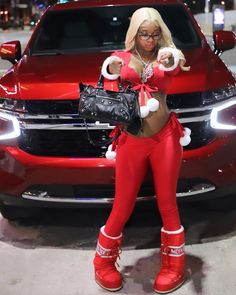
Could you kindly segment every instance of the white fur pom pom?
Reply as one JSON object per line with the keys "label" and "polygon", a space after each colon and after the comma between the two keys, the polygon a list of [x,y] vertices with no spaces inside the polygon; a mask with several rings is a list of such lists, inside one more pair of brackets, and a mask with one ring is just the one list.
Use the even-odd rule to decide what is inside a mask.
{"label": "white fur pom pom", "polygon": [[116,152],[114,151],[110,151],[108,150],[105,155],[108,160],[114,160],[116,157]]}
{"label": "white fur pom pom", "polygon": [[189,135],[190,137],[191,133],[191,129],[187,127],[184,128],[184,133],[185,135]]}
{"label": "white fur pom pom", "polygon": [[109,145],[106,153],[105,156],[108,160],[114,160],[116,157],[116,152],[114,151],[112,151],[112,145]]}
{"label": "white fur pom pom", "polygon": [[182,137],[181,137],[179,141],[182,146],[187,146],[191,141],[191,137],[187,134],[186,134]]}
{"label": "white fur pom pom", "polygon": [[148,116],[149,112],[149,108],[146,106],[141,106],[140,108],[140,112],[141,118],[144,118]]}
{"label": "white fur pom pom", "polygon": [[154,98],[150,98],[147,102],[147,106],[150,111],[153,112],[157,111],[159,107],[159,102],[158,100]]}

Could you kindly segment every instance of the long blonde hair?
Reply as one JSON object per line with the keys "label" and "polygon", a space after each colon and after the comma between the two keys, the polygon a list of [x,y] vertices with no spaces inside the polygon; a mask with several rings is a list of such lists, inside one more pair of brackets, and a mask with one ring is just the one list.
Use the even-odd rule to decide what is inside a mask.
{"label": "long blonde hair", "polygon": [[163,20],[160,14],[156,9],[149,7],[143,7],[138,9],[133,13],[133,14],[131,18],[129,27],[126,34],[125,44],[125,48],[127,51],[132,50],[135,48],[135,38],[139,28],[145,21],[149,22],[153,22],[159,27],[160,27],[162,34],[162,36],[158,43],[158,49],[162,48],[163,47],[171,47],[177,49],[178,55],[179,53],[180,62],[180,66],[183,71],[187,71],[191,68],[187,67],[184,67],[186,60],[182,52],[178,49],[176,47],[174,43],[172,38],[171,33],[167,26]]}

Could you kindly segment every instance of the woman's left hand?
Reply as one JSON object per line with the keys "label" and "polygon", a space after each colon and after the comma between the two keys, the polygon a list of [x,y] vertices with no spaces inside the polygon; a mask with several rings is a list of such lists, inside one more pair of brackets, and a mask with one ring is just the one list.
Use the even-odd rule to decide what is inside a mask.
{"label": "woman's left hand", "polygon": [[161,64],[166,67],[170,67],[173,66],[174,62],[174,58],[171,52],[167,51],[166,52],[160,53],[158,56],[158,63]]}

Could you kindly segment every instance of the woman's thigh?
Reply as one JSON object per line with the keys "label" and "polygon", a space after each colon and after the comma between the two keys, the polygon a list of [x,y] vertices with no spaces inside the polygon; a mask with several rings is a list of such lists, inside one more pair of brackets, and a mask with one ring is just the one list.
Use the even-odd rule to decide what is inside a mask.
{"label": "woman's thigh", "polygon": [[146,149],[138,140],[137,146],[132,140],[132,143],[127,143],[118,147],[117,155],[116,159],[115,182],[115,198],[114,205],[117,205],[117,203],[122,207],[128,206],[132,206],[135,202],[138,192],[142,183],[147,170],[148,164],[148,157]]}

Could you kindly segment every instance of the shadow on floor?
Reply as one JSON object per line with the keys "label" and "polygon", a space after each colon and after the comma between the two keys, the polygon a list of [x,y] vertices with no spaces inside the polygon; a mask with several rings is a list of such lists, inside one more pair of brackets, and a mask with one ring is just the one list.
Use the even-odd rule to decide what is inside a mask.
{"label": "shadow on floor", "polygon": [[[95,247],[99,228],[105,223],[111,208],[98,208],[96,209],[86,209],[48,210],[44,211],[40,217],[19,222],[12,222],[0,217],[0,240],[18,247],[23,248],[51,247],[81,249],[94,249]],[[236,234],[236,197],[230,197],[228,198],[220,199],[202,202],[187,203],[183,202],[179,203],[180,213],[186,234],[186,244],[195,244],[227,238]],[[160,238],[161,220],[154,203],[152,204],[144,204],[136,208],[131,217],[124,230],[124,241],[123,245],[124,249],[139,249],[160,248]]]}

